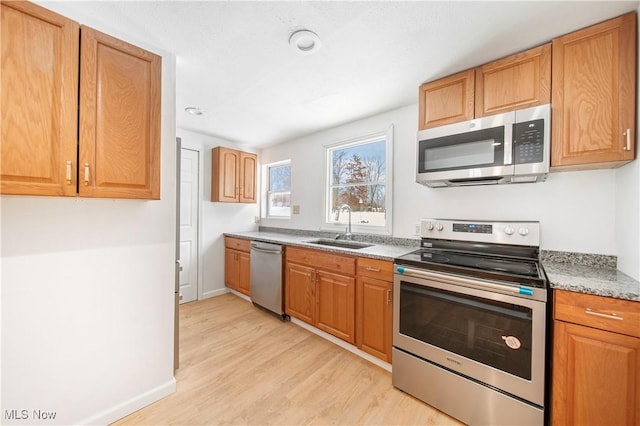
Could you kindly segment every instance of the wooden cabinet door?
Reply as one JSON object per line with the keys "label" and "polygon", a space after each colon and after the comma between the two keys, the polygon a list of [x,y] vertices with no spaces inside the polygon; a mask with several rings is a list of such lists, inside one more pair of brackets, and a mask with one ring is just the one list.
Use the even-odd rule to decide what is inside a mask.
{"label": "wooden cabinet door", "polygon": [[242,252],[237,252],[238,284],[237,290],[245,295],[250,296],[251,287],[250,282],[250,253]]}
{"label": "wooden cabinet door", "polygon": [[554,337],[552,399],[552,425],[636,425],[640,423],[640,339],[583,326],[558,321],[554,321]]}
{"label": "wooden cabinet door", "polygon": [[421,85],[419,89],[419,130],[469,120],[474,118],[474,87],[475,75],[474,70],[469,70]]}
{"label": "wooden cabinet door", "polygon": [[495,61],[477,68],[475,72],[475,117],[483,117],[501,113],[551,103],[551,44],[549,43],[512,56]]}
{"label": "wooden cabinet door", "polygon": [[256,181],[257,159],[257,155],[240,151],[239,159],[240,163],[240,184],[239,201],[243,203],[256,203]]}
{"label": "wooden cabinet door", "polygon": [[237,290],[238,288],[239,273],[237,256],[238,258],[238,251],[230,249],[225,249],[225,286]]}
{"label": "wooden cabinet door", "polygon": [[355,280],[351,277],[318,271],[316,280],[316,326],[320,329],[355,345]]}
{"label": "wooden cabinet door", "polygon": [[356,343],[357,347],[368,353],[388,362],[391,362],[392,336],[392,283],[368,277],[358,277],[356,291]]}
{"label": "wooden cabinet door", "polygon": [[1,51],[0,184],[0,194],[76,196],[76,183],[78,47],[79,26],[76,22],[28,2],[1,2]]}
{"label": "wooden cabinet door", "polygon": [[81,31],[80,111],[79,195],[92,197],[160,199],[160,142],[161,58],[147,51],[82,25]]}
{"label": "wooden cabinet door", "polygon": [[218,202],[239,202],[239,186],[240,172],[239,168],[240,162],[240,151],[222,147],[216,147],[212,149],[212,176],[211,201]]}
{"label": "wooden cabinet door", "polygon": [[310,324],[314,324],[315,320],[315,270],[309,267],[287,262],[286,266],[285,285],[285,307],[286,313],[293,317],[297,318]]}
{"label": "wooden cabinet door", "polygon": [[552,151],[551,166],[559,170],[568,166],[590,165],[592,167],[571,167],[576,168],[593,168],[619,165],[635,159],[636,75],[636,12],[563,36],[553,41],[552,134]]}

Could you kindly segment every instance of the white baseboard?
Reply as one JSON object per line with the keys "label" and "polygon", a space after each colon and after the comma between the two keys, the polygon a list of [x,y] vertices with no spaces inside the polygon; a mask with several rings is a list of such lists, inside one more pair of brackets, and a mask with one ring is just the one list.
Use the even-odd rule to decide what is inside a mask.
{"label": "white baseboard", "polygon": [[375,357],[340,339],[315,327],[295,318],[291,317],[291,322],[343,348],[390,372],[392,371],[392,365]]}
{"label": "white baseboard", "polygon": [[107,425],[114,422],[147,406],[175,392],[176,390],[176,381],[173,376],[171,380],[157,387],[97,414],[91,417],[78,422],[78,424],[85,425]]}
{"label": "white baseboard", "polygon": [[225,288],[213,290],[205,292],[204,292],[199,300],[202,300],[222,295],[227,293],[230,291],[229,289],[225,287]]}
{"label": "white baseboard", "polygon": [[237,291],[232,289],[228,289],[228,291],[236,296],[241,298],[249,302],[253,301],[251,299],[251,298]]}

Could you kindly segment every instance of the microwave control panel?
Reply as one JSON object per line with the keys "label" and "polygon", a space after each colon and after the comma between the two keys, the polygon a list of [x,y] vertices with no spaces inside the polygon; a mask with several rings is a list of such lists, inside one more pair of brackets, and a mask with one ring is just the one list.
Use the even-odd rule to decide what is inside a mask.
{"label": "microwave control panel", "polygon": [[517,123],[513,125],[513,138],[514,142],[513,146],[514,164],[538,163],[543,161],[544,149],[544,119],[539,119],[525,122]]}

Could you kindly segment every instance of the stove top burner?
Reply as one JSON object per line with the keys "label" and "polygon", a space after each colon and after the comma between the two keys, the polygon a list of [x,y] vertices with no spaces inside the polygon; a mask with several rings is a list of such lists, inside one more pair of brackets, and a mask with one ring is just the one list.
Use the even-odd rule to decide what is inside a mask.
{"label": "stove top burner", "polygon": [[421,249],[395,259],[396,264],[411,265],[425,269],[471,276],[521,284],[525,284],[537,287],[545,287],[545,278],[537,261],[526,259],[510,258],[502,256],[494,256],[436,249]]}

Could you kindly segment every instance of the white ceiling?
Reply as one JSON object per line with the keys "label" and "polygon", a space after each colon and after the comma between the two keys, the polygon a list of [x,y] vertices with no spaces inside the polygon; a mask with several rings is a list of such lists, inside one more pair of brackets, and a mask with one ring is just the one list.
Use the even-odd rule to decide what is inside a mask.
{"label": "white ceiling", "polygon": [[[324,129],[418,102],[417,89],[421,83],[478,65],[546,42],[557,36],[636,9],[638,1],[557,2],[551,1],[379,1],[318,1],[256,2],[115,1],[74,3],[73,8],[83,8],[98,20],[125,34],[132,31],[147,42],[174,53],[177,59],[177,126],[258,148],[283,142]],[[288,39],[292,32],[303,27],[316,32],[322,40],[322,48],[314,55],[298,55],[289,48]],[[187,106],[196,106],[207,112],[201,116],[192,116],[183,111]]]}

